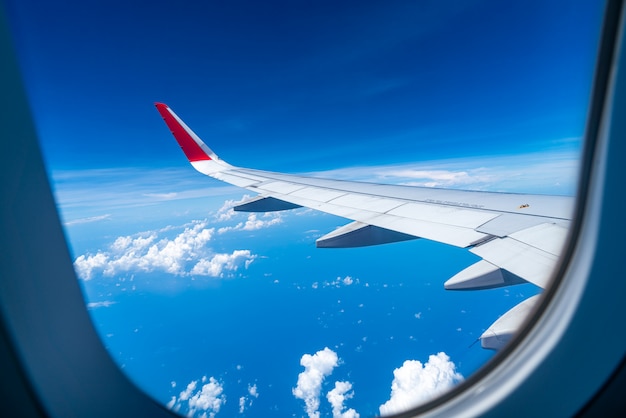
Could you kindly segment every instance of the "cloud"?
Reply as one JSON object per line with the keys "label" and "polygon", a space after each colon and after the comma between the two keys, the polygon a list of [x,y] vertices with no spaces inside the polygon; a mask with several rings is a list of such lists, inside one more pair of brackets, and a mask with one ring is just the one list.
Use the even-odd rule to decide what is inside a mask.
{"label": "cloud", "polygon": [[427,401],[444,392],[463,379],[462,375],[456,372],[456,366],[445,353],[441,352],[436,355],[430,355],[428,360],[424,365],[416,360],[407,360],[401,367],[394,370],[394,378],[391,387],[391,394],[390,399],[379,407],[380,415],[389,415],[407,410]]}
{"label": "cloud", "polygon": [[224,270],[232,271],[236,271],[242,259],[246,269],[256,257],[256,255],[252,255],[249,250],[235,250],[230,254],[216,254],[210,259],[202,259],[194,266],[190,272],[191,275],[196,275],[218,277],[222,276]]}
{"label": "cloud", "polygon": [[465,171],[439,170],[420,170],[409,168],[386,171],[378,173],[382,177],[396,177],[404,180],[403,184],[427,187],[456,187],[480,183],[489,183],[494,180],[493,176],[485,173],[485,168],[472,169],[471,172]]}
{"label": "cloud", "polygon": [[239,200],[226,200],[223,204],[218,210],[215,215],[215,218],[219,221],[224,221],[229,220],[238,214],[232,208],[237,205],[251,198],[246,194]]}
{"label": "cloud", "polygon": [[112,305],[118,303],[114,301],[110,301],[106,300],[108,301],[92,302],[91,302],[87,304],[87,308],[91,309],[95,308],[104,307],[108,307]]}
{"label": "cloud", "polygon": [[89,217],[81,218],[65,222],[64,225],[67,226],[72,226],[72,225],[88,223],[95,222],[107,219],[111,217],[111,214],[106,214],[102,215],[94,216]]}
{"label": "cloud", "polygon": [[344,403],[347,399],[351,399],[354,395],[351,383],[343,381],[337,381],[333,389],[327,393],[326,397],[332,408],[333,418],[359,418],[359,414],[352,408],[344,411],[345,408]]}
{"label": "cloud", "polygon": [[263,215],[263,219],[259,219],[257,213],[251,213],[247,215],[247,219],[245,222],[241,222],[234,226],[223,227],[218,229],[218,233],[222,234],[226,232],[239,230],[252,231],[257,230],[268,227],[278,224],[282,222],[282,215],[279,213],[267,213]]}
{"label": "cloud", "polygon": [[227,192],[237,190],[234,186],[222,185],[220,183],[210,184],[202,177],[187,167],[165,168],[128,167],[116,168],[76,170],[54,170],[52,174],[55,196],[63,214],[91,212],[97,211],[102,212],[105,207],[107,212],[121,208],[138,207],[166,202],[194,199],[223,195]]}
{"label": "cloud", "polygon": [[248,393],[252,396],[256,398],[258,398],[259,395],[257,385],[255,384],[253,385],[248,385]]}
{"label": "cloud", "polygon": [[250,398],[246,397],[248,396],[243,396],[239,398],[239,412],[240,414],[244,412],[246,408],[246,407],[250,407],[253,403],[253,399],[251,398],[258,398],[259,396],[258,390],[256,384],[252,385],[248,385],[248,393],[250,396]]}
{"label": "cloud", "polygon": [[169,200],[174,199],[177,197],[178,193],[174,192],[170,192],[168,193],[144,193],[143,196],[148,197],[156,198],[162,200]]}
{"label": "cloud", "polygon": [[108,255],[99,252],[95,255],[81,255],[75,260],[74,265],[77,275],[84,280],[90,280],[92,277],[92,272],[97,269],[101,269],[105,267],[109,260]]}
{"label": "cloud", "polygon": [[207,244],[213,237],[215,229],[209,228],[207,220],[202,221],[194,221],[184,226],[184,230],[172,238],[160,238],[160,234],[167,232],[170,228],[138,234],[133,236],[120,236],[112,243],[107,251],[99,251],[94,255],[81,255],[75,259],[74,265],[78,276],[85,280],[90,280],[95,272],[100,272],[106,276],[112,276],[121,272],[139,271],[148,272],[158,270],[181,276],[188,275],[222,277],[225,272],[235,271],[242,265],[246,268],[257,258],[248,250],[235,250],[230,253],[223,253],[213,254]]}
{"label": "cloud", "polygon": [[385,165],[353,167],[307,173],[306,174],[324,178],[429,187],[438,187],[511,192],[556,194],[572,194],[576,191],[579,157],[577,148],[567,148],[563,149],[522,154],[449,159]]}
{"label": "cloud", "polygon": [[350,276],[346,276],[342,279],[339,275],[335,280],[330,281],[316,282],[312,283],[311,287],[314,289],[332,287],[338,288],[344,286],[350,286],[353,284],[359,284],[360,281],[357,277],[356,279]]}
{"label": "cloud", "polygon": [[222,406],[226,401],[226,397],[223,393],[223,385],[213,377],[207,379],[205,375],[201,380],[202,385],[198,390],[198,380],[191,381],[184,390],[180,393],[178,397],[173,396],[166,406],[171,410],[182,413],[189,417],[199,416],[200,417],[209,417],[213,418],[220,410]]}
{"label": "cloud", "polygon": [[306,369],[298,375],[297,386],[291,390],[296,398],[304,400],[306,412],[310,418],[319,418],[320,395],[323,380],[332,373],[333,369],[338,366],[339,359],[336,353],[327,347],[312,355],[308,354],[304,354],[301,359],[300,364]]}

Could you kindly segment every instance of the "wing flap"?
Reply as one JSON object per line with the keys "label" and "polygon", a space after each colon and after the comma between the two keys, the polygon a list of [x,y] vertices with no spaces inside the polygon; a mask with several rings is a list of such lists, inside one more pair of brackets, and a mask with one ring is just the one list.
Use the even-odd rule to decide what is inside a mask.
{"label": "wing flap", "polygon": [[507,236],[517,231],[541,224],[545,222],[545,217],[531,216],[526,215],[505,213],[478,227],[477,230],[481,232],[500,237]]}
{"label": "wing flap", "polygon": [[532,227],[517,231],[510,234],[510,237],[518,241],[536,248],[556,256],[560,255],[567,237],[568,229],[564,226],[551,223],[543,223]]}
{"label": "wing flap", "polygon": [[547,252],[509,237],[497,238],[471,249],[470,251],[492,264],[504,269],[544,289],[549,281],[556,265],[558,257]]}

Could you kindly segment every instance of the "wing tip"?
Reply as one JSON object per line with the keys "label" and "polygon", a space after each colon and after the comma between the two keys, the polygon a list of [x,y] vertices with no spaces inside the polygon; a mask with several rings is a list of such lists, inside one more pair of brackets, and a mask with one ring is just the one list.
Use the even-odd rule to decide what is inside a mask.
{"label": "wing tip", "polygon": [[192,162],[203,161],[212,159],[211,152],[197,135],[181,120],[173,112],[166,104],[159,102],[154,102],[155,106],[189,161]]}

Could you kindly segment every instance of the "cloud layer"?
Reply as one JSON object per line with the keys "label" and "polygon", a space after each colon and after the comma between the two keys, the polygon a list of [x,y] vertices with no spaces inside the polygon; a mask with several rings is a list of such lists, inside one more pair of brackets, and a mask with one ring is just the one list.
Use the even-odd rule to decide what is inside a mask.
{"label": "cloud layer", "polygon": [[222,277],[225,273],[236,271],[242,264],[246,269],[256,257],[248,250],[235,250],[230,253],[214,253],[206,246],[214,235],[215,229],[208,227],[208,221],[195,221],[184,227],[184,231],[172,238],[160,237],[163,232],[172,228],[166,228],[160,231],[153,231],[132,236],[122,236],[117,238],[106,251],[98,251],[95,255],[88,254],[77,257],[74,263],[75,268],[79,277],[85,280],[90,280],[97,271],[108,277],[123,272],[143,272],[162,271],[176,275],[183,275]]}
{"label": "cloud layer", "polygon": [[[532,193],[561,194],[575,194],[579,162],[577,147],[570,148],[566,146],[563,150],[538,152],[522,154],[450,159],[386,165],[342,168],[320,172],[308,173],[313,175],[327,178],[430,187]],[[564,144],[578,142],[575,138],[562,140]]]}

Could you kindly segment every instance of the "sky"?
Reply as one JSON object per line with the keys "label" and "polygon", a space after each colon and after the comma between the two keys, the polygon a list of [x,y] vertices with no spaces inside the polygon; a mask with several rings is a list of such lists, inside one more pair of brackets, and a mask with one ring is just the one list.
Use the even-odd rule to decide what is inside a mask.
{"label": "sky", "polygon": [[294,1],[274,2],[98,2],[21,0],[7,2],[16,48],[45,159],[88,309],[107,348],[128,376],[154,398],[182,414],[197,416],[366,416],[391,413],[421,402],[470,376],[493,355],[473,342],[498,316],[538,290],[531,285],[477,292],[445,292],[442,282],[477,260],[467,251],[421,240],[357,249],[315,249],[314,240],[349,221],[303,209],[272,214],[235,214],[230,208],[247,193],[198,174],[189,165],[152,104],[164,101],[223,159],[238,166],[343,179],[432,187],[573,195],[601,20],[601,3],[558,1],[359,2]]}

